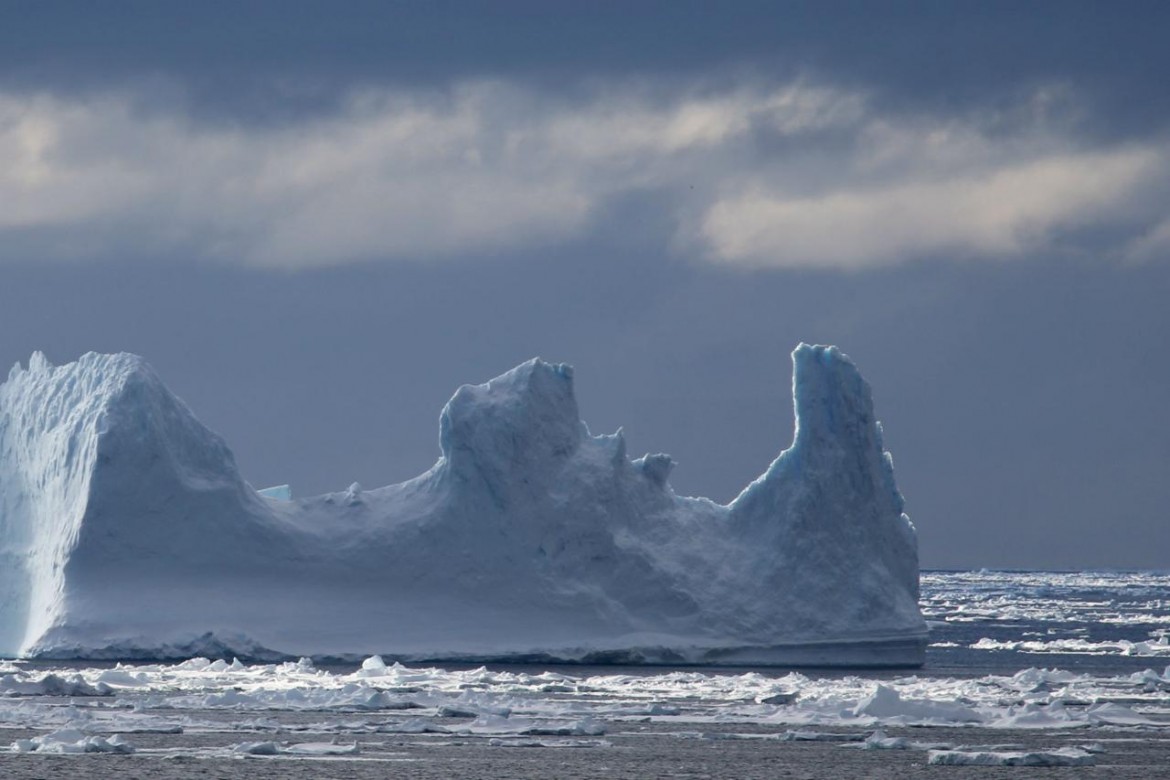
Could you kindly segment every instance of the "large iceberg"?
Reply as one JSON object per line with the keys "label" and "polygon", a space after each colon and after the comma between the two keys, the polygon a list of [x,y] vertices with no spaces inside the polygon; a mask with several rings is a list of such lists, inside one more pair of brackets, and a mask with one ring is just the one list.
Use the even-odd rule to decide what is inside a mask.
{"label": "large iceberg", "polygon": [[226,443],[200,423],[140,357],[89,353],[57,368],[38,353],[0,385],[0,655],[69,658],[162,658],[201,654],[349,658],[376,653],[400,659],[831,665],[919,665],[927,631],[919,609],[916,543],[872,409],[870,389],[849,359],[834,347],[799,346],[793,354],[797,427],[794,443],[730,504],[677,496],[668,481],[673,461],[661,453],[630,460],[622,434],[592,436],[579,417],[570,366],[531,360],[484,384],[459,388],[440,414],[440,458],[428,472],[401,484],[293,500],[259,493],[245,482]]}

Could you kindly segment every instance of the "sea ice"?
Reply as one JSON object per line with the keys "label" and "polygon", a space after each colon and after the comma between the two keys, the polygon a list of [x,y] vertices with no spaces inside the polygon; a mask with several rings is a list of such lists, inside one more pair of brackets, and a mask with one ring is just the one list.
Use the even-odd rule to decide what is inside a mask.
{"label": "sea ice", "polygon": [[1046,751],[979,752],[931,750],[928,755],[928,764],[933,765],[1006,766],[1052,767],[1063,766],[1093,766],[1096,762],[1093,755],[1078,748],[1059,748]]}
{"label": "sea ice", "polygon": [[117,735],[108,738],[97,736],[88,736],[75,729],[63,729],[43,736],[19,740],[12,744],[11,751],[23,753],[30,752],[63,754],[108,753],[128,754],[134,752],[134,747]]}
{"label": "sea ice", "polygon": [[282,744],[272,741],[245,742],[230,747],[232,753],[241,755],[262,756],[275,756],[279,755],[300,756],[345,756],[358,754],[360,750],[357,743],[345,744],[314,742],[304,743]]}
{"label": "sea ice", "polygon": [[[1023,694],[1032,700],[1021,705],[1015,677],[908,677],[882,682],[887,693],[876,692],[872,681],[854,676],[818,678],[790,674],[778,680],[758,673],[731,674],[673,673],[575,676],[552,673],[535,674],[485,669],[451,670],[390,665],[381,676],[326,671],[296,663],[261,665],[224,664],[201,659],[180,664],[76,670],[79,680],[93,686],[99,678],[110,679],[111,696],[93,700],[60,694],[0,699],[0,723],[45,732],[75,731],[87,736],[140,733],[256,732],[256,741],[272,741],[275,732],[300,731],[354,739],[358,734],[432,734],[439,738],[597,738],[630,719],[692,729],[691,737],[771,739],[855,743],[870,737],[877,747],[893,747],[872,731],[918,724],[1058,732],[1073,727],[1145,732],[1170,728],[1170,695],[1164,690],[1147,691],[1140,676],[1071,675],[1061,690]],[[379,693],[408,699],[416,706],[407,712],[368,708],[363,703]],[[763,705],[756,700],[779,684],[797,694],[789,705]],[[56,670],[30,669],[15,672],[16,684],[35,686],[44,676],[63,676]],[[1020,752],[1019,745],[981,745],[955,748],[969,752]],[[938,744],[912,743],[913,749],[939,748]]]}
{"label": "sea ice", "polygon": [[915,723],[928,725],[934,723],[979,722],[983,720],[982,716],[971,708],[957,702],[944,702],[929,700],[905,700],[898,691],[885,685],[878,684],[870,695],[856,705],[852,713],[857,716],[867,716],[885,721],[896,719],[909,723]]}

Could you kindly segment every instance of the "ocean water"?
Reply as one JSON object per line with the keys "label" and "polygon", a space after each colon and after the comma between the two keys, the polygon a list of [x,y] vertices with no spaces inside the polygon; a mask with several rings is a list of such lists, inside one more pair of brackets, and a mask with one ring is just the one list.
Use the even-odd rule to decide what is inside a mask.
{"label": "ocean water", "polygon": [[[6,662],[0,671],[0,776],[101,776],[136,772],[143,777],[180,777],[211,773],[226,777],[323,776],[321,765],[346,766],[345,776],[488,777],[771,777],[908,776],[937,770],[931,762],[975,761],[1093,765],[1110,777],[1160,777],[1170,764],[1170,575],[1162,573],[980,572],[924,572],[921,603],[932,629],[926,665],[918,670],[422,665],[404,666],[370,658],[360,666],[318,667],[309,661],[254,666],[211,659],[132,665]],[[985,767],[951,768],[950,777],[980,776]]]}
{"label": "ocean water", "polygon": [[921,575],[921,607],[932,628],[926,667],[931,673],[973,675],[1010,672],[1033,665],[1106,674],[1121,674],[1147,668],[1164,668],[1170,661],[1170,572],[1017,572],[985,571],[930,571]]}

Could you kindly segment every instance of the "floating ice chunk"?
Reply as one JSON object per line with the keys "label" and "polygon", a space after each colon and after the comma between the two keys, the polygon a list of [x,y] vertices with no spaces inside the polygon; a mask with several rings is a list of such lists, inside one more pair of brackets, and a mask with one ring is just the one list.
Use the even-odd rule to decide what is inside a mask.
{"label": "floating ice chunk", "polygon": [[749,733],[716,731],[718,732],[674,732],[674,737],[686,739],[699,739],[711,741],[739,741],[762,740],[779,740],[786,741],[784,736],[773,733]]}
{"label": "floating ice chunk", "polygon": [[767,704],[779,706],[783,706],[791,704],[795,702],[799,695],[797,692],[781,692],[763,696],[757,697],[757,701],[762,704]]}
{"label": "floating ice chunk", "polygon": [[489,745],[496,747],[547,748],[578,748],[609,747],[613,744],[606,740],[539,740],[508,738],[493,738],[488,741]]}
{"label": "floating ice chunk", "polygon": [[102,671],[97,678],[99,682],[112,687],[125,688],[137,688],[150,686],[150,676],[140,672],[134,672],[128,669],[117,668]]}
{"label": "floating ice chunk", "polygon": [[856,716],[867,716],[883,720],[896,718],[911,722],[961,722],[974,723],[983,721],[983,717],[973,709],[957,702],[940,702],[932,700],[906,700],[893,688],[878,684],[870,695],[857,704],[853,711]]}
{"label": "floating ice chunk", "polygon": [[424,718],[419,717],[400,721],[389,721],[379,724],[374,730],[379,733],[406,734],[423,734],[428,733],[443,734],[452,733],[452,729],[436,724]]}
{"label": "floating ice chunk", "polygon": [[984,637],[969,646],[972,650],[1011,651],[1039,654],[1055,654],[1114,655],[1144,657],[1170,656],[1170,644],[1164,636],[1155,641],[1133,641],[1124,639],[1093,641],[1080,638],[1066,638],[1050,640],[1000,640]]}
{"label": "floating ice chunk", "polygon": [[1005,682],[999,683],[1016,690],[1023,692],[1041,692],[1050,690],[1055,686],[1065,685],[1084,678],[1074,673],[1057,669],[1044,669],[1031,667],[1015,673]]}
{"label": "floating ice chunk", "polygon": [[1059,700],[1046,705],[1032,702],[1021,705],[1011,705],[1007,712],[995,718],[993,724],[1000,728],[1040,729],[1087,726],[1088,722],[1082,717],[1074,717]]}
{"label": "floating ice chunk", "polygon": [[779,737],[783,741],[795,741],[800,742],[804,741],[821,742],[861,742],[866,738],[864,734],[858,733],[831,733],[800,729],[802,730],[789,730]]}
{"label": "floating ice chunk", "polygon": [[16,740],[11,747],[13,752],[31,752],[61,754],[107,753],[128,754],[134,752],[134,747],[117,735],[108,738],[97,736],[88,736],[75,729],[62,729],[46,735],[28,739]]}
{"label": "floating ice chunk", "polygon": [[360,671],[357,674],[362,677],[379,677],[387,674],[387,667],[381,656],[375,655],[365,659],[362,663]]}
{"label": "floating ice chunk", "polygon": [[360,691],[348,700],[343,697],[339,697],[336,704],[331,706],[351,707],[366,710],[404,710],[419,709],[423,706],[411,700],[395,696],[385,691]]}
{"label": "floating ice chunk", "polygon": [[473,735],[514,735],[537,736],[599,736],[605,734],[605,725],[589,718],[571,721],[504,717],[490,714],[481,716],[471,723],[452,728],[453,733]]}
{"label": "floating ice chunk", "polygon": [[1093,705],[1087,709],[1085,714],[1092,723],[1112,725],[1165,725],[1149,718],[1128,707],[1113,702],[1106,702]]}
{"label": "floating ice chunk", "polygon": [[359,746],[356,742],[348,744],[313,742],[290,744],[280,749],[281,754],[290,755],[321,756],[354,755],[360,752]]}
{"label": "floating ice chunk", "polygon": [[[312,658],[305,656],[300,658],[295,662],[287,662],[279,666],[277,670],[291,674],[315,674],[317,670]],[[232,670],[245,668],[237,659],[233,659]]]}
{"label": "floating ice chunk", "polygon": [[887,749],[910,749],[915,746],[910,740],[903,737],[888,737],[882,730],[876,730],[860,744],[863,748],[872,750]]}
{"label": "floating ice chunk", "polygon": [[90,683],[78,674],[60,675],[53,673],[41,675],[22,671],[0,676],[0,696],[29,696],[94,697],[108,696],[112,694],[112,688],[104,681]]}
{"label": "floating ice chunk", "polygon": [[928,755],[928,764],[933,765],[1009,766],[1051,767],[1058,766],[1092,766],[1096,763],[1093,755],[1079,748],[1059,748],[1047,751],[1014,752],[980,752],[931,750]]}
{"label": "floating ice chunk", "polygon": [[212,661],[205,657],[200,657],[196,656],[188,659],[179,663],[174,666],[175,671],[182,672],[202,672],[206,671],[211,667]]}

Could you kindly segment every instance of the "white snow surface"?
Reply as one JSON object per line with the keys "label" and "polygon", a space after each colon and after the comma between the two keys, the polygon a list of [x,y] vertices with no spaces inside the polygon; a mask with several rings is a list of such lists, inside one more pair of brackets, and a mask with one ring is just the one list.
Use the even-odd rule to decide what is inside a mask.
{"label": "white snow surface", "polygon": [[90,354],[56,368],[38,353],[0,385],[0,655],[69,658],[178,658],[200,654],[352,658],[379,653],[400,659],[487,659],[654,662],[912,665],[922,662],[927,627],[919,610],[916,543],[873,412],[869,386],[837,348],[801,345],[793,352],[797,431],[793,444],[729,505],[679,496],[669,487],[670,456],[628,458],[622,433],[594,437],[579,418],[570,367],[534,359],[482,385],[461,387],[440,414],[441,458],[427,473],[399,485],[289,500],[263,496],[245,482],[226,443],[202,425],[139,356]]}

